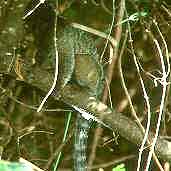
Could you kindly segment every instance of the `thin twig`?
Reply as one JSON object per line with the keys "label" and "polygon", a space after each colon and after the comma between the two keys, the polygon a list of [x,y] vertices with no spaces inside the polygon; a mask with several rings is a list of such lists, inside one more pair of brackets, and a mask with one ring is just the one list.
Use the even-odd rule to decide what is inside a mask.
{"label": "thin twig", "polygon": [[[162,89],[162,95],[161,99],[159,112],[158,117],[156,128],[155,135],[152,143],[151,146],[147,160],[147,162],[146,166],[145,171],[148,171],[151,161],[152,155],[154,151],[154,150],[157,140],[159,133],[160,126],[162,115],[163,114],[165,101],[167,88],[168,83],[167,82],[167,78],[169,74],[170,70],[170,64],[167,68],[169,69],[167,71],[165,66],[164,59],[162,52],[162,51],[158,42],[157,39],[154,38],[151,32],[149,32],[149,35],[152,36],[152,40],[153,40],[155,45],[156,45],[159,55],[161,63],[162,71],[163,76],[162,77],[161,79],[163,88]],[[158,29],[159,33],[162,33],[159,31]]]}
{"label": "thin twig", "polygon": [[111,165],[115,165],[121,163],[122,163],[127,160],[134,158],[135,158],[135,155],[131,154],[131,155],[126,156],[115,159],[112,161],[107,162],[99,164],[92,166],[91,170],[92,169],[105,168],[111,166]]}
{"label": "thin twig", "polygon": [[38,4],[31,10],[25,15],[23,16],[23,20],[24,20],[34,12],[41,4],[45,3],[45,0],[40,0]]}
{"label": "thin twig", "polygon": [[40,112],[44,104],[47,100],[48,98],[52,93],[55,88],[58,76],[58,62],[59,56],[57,46],[57,39],[56,35],[57,27],[57,19],[58,13],[56,9],[55,13],[55,17],[54,30],[54,41],[55,57],[55,74],[52,86],[42,101],[38,109],[37,108],[37,112]]}
{"label": "thin twig", "polygon": [[75,28],[81,29],[82,30],[93,34],[103,38],[106,39],[108,39],[114,49],[117,45],[117,41],[113,38],[114,37],[108,36],[109,35],[105,33],[100,31],[86,26],[73,22],[74,23],[69,24]]}
{"label": "thin twig", "polygon": [[[143,149],[144,151],[144,147],[147,140],[148,143],[148,136],[150,127],[151,113],[151,109],[149,100],[145,87],[143,80],[140,73],[140,69],[137,61],[132,42],[133,42],[131,34],[130,25],[128,20],[128,27],[130,39],[131,50],[133,55],[134,62],[136,66],[137,72],[139,77],[143,92],[145,101],[147,106],[147,123],[145,133],[141,146],[139,150],[139,155],[138,162],[137,171],[139,171],[140,167],[141,160]],[[152,153],[159,168],[163,171],[163,169],[160,163],[154,153],[154,150],[153,153]]]}
{"label": "thin twig", "polygon": [[171,16],[171,11],[168,9],[163,5],[161,5],[161,6],[165,12],[169,15],[170,18]]}
{"label": "thin twig", "polygon": [[[116,45],[113,56],[112,62],[113,63],[109,64],[107,71],[107,76],[109,87],[112,80],[113,74],[114,69],[118,54],[119,47],[119,43],[121,38],[122,32],[122,25],[119,25],[117,26],[116,27],[115,35],[114,36],[117,43],[117,47]],[[124,15],[125,7],[125,1],[123,0],[120,3],[120,8],[118,14],[119,12],[117,19],[117,23],[120,23],[122,20]],[[105,86],[104,93],[103,92],[103,97],[102,101],[105,103],[107,101],[108,95],[108,90],[107,86]]]}
{"label": "thin twig", "polygon": [[[100,57],[100,61],[102,64],[102,60],[105,52],[107,48],[109,42],[109,38],[111,35],[114,24],[115,18],[115,0],[113,0],[112,6],[113,8],[113,12],[111,26],[110,27],[108,36],[104,47],[102,53]],[[113,59],[112,58],[112,60],[113,60]]]}
{"label": "thin twig", "polygon": [[58,147],[59,148],[56,148],[54,152],[50,158],[49,159],[44,168],[46,170],[48,170],[52,164],[56,157],[56,155],[57,157],[60,152],[61,150],[62,152],[62,150],[66,144],[71,138],[73,136],[74,130],[75,129],[70,129],[72,130],[69,134],[64,143],[63,141]]}
{"label": "thin twig", "polygon": [[[9,94],[7,93],[4,95],[6,96],[15,102],[23,106],[24,107],[37,111],[38,107],[35,107],[37,106],[27,104],[19,100],[15,97],[11,95],[7,95]],[[43,107],[42,111],[45,112],[57,112],[60,111],[69,112],[72,110],[67,109],[69,110],[65,109],[44,109]],[[7,90],[1,87],[0,86],[0,90],[1,88],[4,94]]]}

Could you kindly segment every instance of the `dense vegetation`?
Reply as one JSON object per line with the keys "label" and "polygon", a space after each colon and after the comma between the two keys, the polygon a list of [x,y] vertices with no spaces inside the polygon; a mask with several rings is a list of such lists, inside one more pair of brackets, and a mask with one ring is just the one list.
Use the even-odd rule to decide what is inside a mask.
{"label": "dense vegetation", "polygon": [[[154,155],[150,166],[151,170],[162,170],[161,165],[165,170],[171,159],[171,153],[169,140],[171,134],[170,119],[171,115],[170,92],[170,56],[171,28],[170,24],[171,18],[171,5],[169,1],[147,0],[70,0],[46,0],[40,4],[38,0],[0,0],[0,7],[0,153],[1,159],[16,162],[21,157],[44,170],[53,170],[55,163],[61,171],[73,170],[73,137],[77,112],[73,110],[72,105],[84,108],[93,113],[104,124],[99,124],[95,121],[91,127],[88,140],[88,167],[92,170],[126,170],[131,171],[136,170],[138,163],[139,149],[143,140],[145,128],[151,123],[149,132],[148,141],[143,147],[142,158],[140,165],[142,170],[146,167],[148,155],[150,144],[157,128],[158,116],[160,125],[159,135],[156,144],[155,154],[160,162],[160,165]],[[44,105],[41,111],[37,112],[38,107],[53,83],[55,68],[55,52],[59,53],[59,69],[57,86]],[[9,162],[0,163],[0,169],[10,171],[6,168]],[[103,82],[104,86],[97,87],[94,82],[98,79]],[[90,103],[89,98],[97,91],[98,99],[93,99]],[[29,169],[15,164],[14,170]],[[87,58],[86,53],[94,54],[93,58]],[[54,42],[54,35],[57,40],[57,52]],[[87,77],[87,71],[95,75]],[[84,34],[87,36],[84,40],[80,40]],[[73,58],[73,53],[80,54]],[[54,19],[57,14],[57,23]],[[80,33],[75,35],[74,31]],[[66,126],[69,121],[69,128]],[[84,58],[79,58],[83,54]]]}

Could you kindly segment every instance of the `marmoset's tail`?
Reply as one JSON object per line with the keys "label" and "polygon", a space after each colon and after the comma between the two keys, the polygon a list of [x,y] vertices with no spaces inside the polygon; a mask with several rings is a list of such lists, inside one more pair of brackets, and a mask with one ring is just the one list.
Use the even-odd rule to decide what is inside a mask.
{"label": "marmoset's tail", "polygon": [[74,171],[86,171],[87,169],[87,146],[88,134],[91,124],[92,121],[91,120],[87,120],[83,118],[79,113],[77,116],[76,127],[75,134],[74,151]]}

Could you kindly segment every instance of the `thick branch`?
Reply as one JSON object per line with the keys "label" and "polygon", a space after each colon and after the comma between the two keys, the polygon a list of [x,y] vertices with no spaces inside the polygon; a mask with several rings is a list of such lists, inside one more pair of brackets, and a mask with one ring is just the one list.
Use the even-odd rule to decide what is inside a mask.
{"label": "thick branch", "polygon": [[[99,115],[104,115],[103,120],[104,123],[110,126],[113,130],[114,131],[116,131],[122,136],[133,143],[139,146],[140,145],[143,138],[143,135],[140,129],[136,123],[122,114],[111,110],[111,109],[99,101],[95,99],[90,97],[88,92],[87,89],[82,88],[77,86],[73,84],[69,84],[62,90],[60,100],[70,105],[73,104],[81,108],[83,108],[91,112],[98,118]],[[24,82],[29,84],[33,86],[35,86],[45,92],[47,92],[49,88],[51,83],[48,81],[53,79],[53,74],[52,74],[48,72],[43,69],[37,67],[33,68],[29,68],[29,64],[28,66],[24,64],[24,67],[21,67],[21,73],[23,73]],[[156,152],[159,157],[166,160],[171,160],[171,143],[163,139],[159,138],[158,139],[156,147]],[[11,72],[10,75],[15,77],[16,79],[16,76],[15,72]],[[0,68],[0,73],[5,74],[6,72],[4,73]],[[59,97],[55,97],[55,93],[53,93],[54,97],[59,100]],[[1,59],[0,61],[0,66],[1,64]]]}
{"label": "thick branch", "polygon": [[[122,114],[111,110],[111,109],[99,101],[94,98],[90,97],[89,96],[87,92],[83,89],[72,85],[67,85],[64,89],[62,96],[62,100],[68,104],[73,104],[85,109],[90,112],[92,112],[97,118],[101,118],[99,116],[103,115],[103,122],[111,127],[113,131],[117,131],[120,135],[138,146],[140,145],[143,139],[143,135],[141,131],[141,130],[136,123]],[[157,155],[161,158],[165,160],[171,160],[171,142],[165,140],[159,137],[156,146],[155,151]],[[151,137],[153,137],[152,135],[154,134],[150,133]]]}

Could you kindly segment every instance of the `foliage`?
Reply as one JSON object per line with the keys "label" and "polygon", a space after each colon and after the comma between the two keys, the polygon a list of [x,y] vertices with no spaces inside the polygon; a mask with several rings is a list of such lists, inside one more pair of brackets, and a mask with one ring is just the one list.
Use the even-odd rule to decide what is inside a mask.
{"label": "foliage", "polygon": [[[131,114],[133,110],[131,109],[123,88],[118,61],[121,60],[121,66],[126,85],[129,91],[134,108],[145,129],[148,119],[148,112],[149,108],[144,98],[144,94],[136,67],[139,66],[141,76],[150,102],[151,132],[155,132],[160,109],[160,103],[162,92],[163,82],[160,53],[155,43],[158,42],[163,56],[163,63],[168,70],[167,62],[170,51],[167,55],[165,45],[160,33],[161,32],[168,47],[171,41],[171,34],[170,23],[171,9],[168,1],[128,0],[125,1],[125,11],[123,16],[119,20],[120,14],[120,0],[90,0],[86,1],[74,0],[61,0],[58,5],[59,11],[57,38],[60,58],[59,75],[64,76],[60,78],[62,83],[61,89],[68,84],[75,85],[83,85],[78,88],[79,92],[84,90],[93,96],[95,91],[90,84],[97,84],[95,76],[103,75],[100,80],[104,81],[104,76],[111,78],[109,99],[105,103],[115,111],[120,112],[130,120],[136,121]],[[69,130],[64,128],[66,110],[74,110],[54,96],[60,90],[56,87],[52,95],[48,100],[42,112],[36,113],[37,107],[52,83],[54,72],[55,61],[53,49],[54,23],[53,18],[56,7],[54,4],[55,0],[46,0],[35,9],[24,20],[23,18],[28,12],[34,9],[39,0],[18,0],[16,1],[0,1],[0,95],[0,138],[1,156],[4,160],[0,161],[0,170],[7,171],[30,171],[28,166],[16,162],[7,162],[7,160],[12,160],[17,157],[22,156],[33,162],[44,169],[52,168],[57,158],[56,166],[60,169],[70,169],[73,165],[72,159],[73,147],[73,142],[70,138],[75,127],[75,114],[70,121],[71,123]],[[132,171],[137,167],[137,162],[139,150],[139,141],[133,142],[125,135],[121,138],[122,130],[116,129],[115,137],[110,130],[104,128],[94,151],[90,147],[95,144],[98,133],[96,131],[97,124],[94,123],[90,132],[88,154],[95,157],[93,162],[97,167],[104,163],[105,167],[104,170],[123,171],[127,170]],[[167,138],[171,135],[170,118],[171,109],[170,98],[170,92],[168,88],[163,109],[162,121],[160,128],[160,135]],[[110,161],[119,158],[118,156],[128,156],[127,161],[120,161],[126,165],[121,164],[113,168]],[[103,55],[102,60],[98,69],[96,68],[99,63],[93,59],[85,61],[87,57],[87,53],[92,54],[95,59]],[[86,31],[79,31],[84,27],[76,28],[70,27],[73,22],[87,26]],[[143,151],[142,166],[146,165],[146,151]],[[84,42],[84,47],[81,49],[75,45],[81,46],[76,42]],[[84,96],[80,93],[79,101],[84,103]],[[71,57],[73,52],[77,54],[77,61]],[[99,70],[97,75],[92,76],[91,71]],[[118,44],[112,48],[111,44],[111,39]],[[95,29],[102,32],[89,31],[88,28]],[[131,125],[128,124],[123,126],[131,130]],[[157,170],[156,164],[152,164],[152,169]],[[69,26],[67,30],[63,31],[65,25]],[[133,57],[136,56],[137,62],[136,66]],[[79,64],[76,71],[75,65],[76,61]],[[83,35],[87,36],[85,40],[81,40]],[[114,17],[114,26],[110,25]],[[170,84],[170,77],[166,80]],[[103,68],[105,75],[101,74]],[[111,9],[115,1],[114,9]],[[106,43],[108,37],[109,39],[108,45]],[[83,104],[82,108],[88,108]],[[133,52],[132,50],[131,43],[133,44]],[[114,64],[113,69],[109,68]],[[129,154],[134,155],[129,158]],[[68,59],[66,63],[64,58]],[[65,135],[62,134],[65,129]],[[69,138],[66,137],[66,131]],[[128,34],[128,29],[131,34]]]}
{"label": "foliage", "polygon": [[30,167],[25,164],[17,162],[9,162],[1,160],[0,163],[0,170],[3,171],[33,171]]}
{"label": "foliage", "polygon": [[112,171],[126,171],[125,166],[124,164],[121,164],[117,165],[114,169],[113,167]]}

